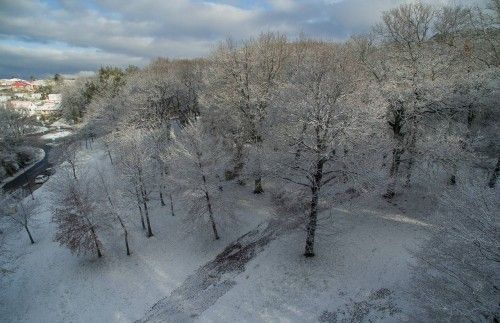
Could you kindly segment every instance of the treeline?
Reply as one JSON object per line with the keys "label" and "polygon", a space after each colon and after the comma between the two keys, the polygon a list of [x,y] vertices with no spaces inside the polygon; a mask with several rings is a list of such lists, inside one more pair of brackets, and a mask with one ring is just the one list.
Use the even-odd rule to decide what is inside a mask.
{"label": "treeline", "polygon": [[[495,266],[498,261],[498,222],[493,214],[498,210],[497,180],[500,170],[499,119],[499,25],[500,1],[494,0],[487,9],[460,7],[434,7],[420,3],[403,5],[384,13],[382,21],[369,35],[357,36],[345,42],[335,43],[306,38],[290,41],[280,33],[266,33],[255,39],[222,42],[207,58],[195,60],[157,59],[143,69],[102,68],[96,76],[79,81],[63,92],[63,107],[66,118],[84,122],[83,134],[88,141],[102,136],[112,168],[108,179],[101,173],[91,181],[79,179],[76,170],[58,190],[54,218],[59,227],[57,240],[75,250],[96,248],[100,256],[98,221],[103,212],[96,212],[95,199],[102,199],[124,233],[126,248],[129,255],[126,224],[116,206],[127,198],[135,203],[147,236],[155,234],[148,216],[151,200],[158,197],[160,204],[173,206],[179,193],[187,197],[191,224],[208,228],[217,240],[222,229],[230,220],[231,192],[225,189],[230,181],[248,185],[256,195],[269,191],[288,212],[300,211],[306,214],[305,256],[313,256],[319,213],[322,209],[336,204],[342,196],[353,196],[375,192],[388,201],[414,191],[448,192],[446,202],[469,198],[473,202],[483,198],[487,207],[465,217],[445,216],[438,225],[440,237],[452,235],[454,239],[428,241],[435,253],[417,254],[421,271],[414,281],[434,281],[424,290],[415,286],[417,298],[426,304],[432,316],[449,319],[498,320],[498,282],[495,278]],[[74,160],[74,150],[68,149],[68,160]],[[115,187],[121,187],[121,194],[116,195]],[[97,191],[92,183],[100,183]],[[476,194],[462,194],[471,190]]]}

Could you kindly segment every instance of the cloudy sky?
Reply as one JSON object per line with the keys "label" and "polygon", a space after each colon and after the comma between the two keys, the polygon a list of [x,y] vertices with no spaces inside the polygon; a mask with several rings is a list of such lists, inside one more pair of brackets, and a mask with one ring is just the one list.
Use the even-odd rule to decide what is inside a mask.
{"label": "cloudy sky", "polygon": [[[280,31],[292,37],[302,33],[311,36],[333,40],[346,39],[352,34],[365,31],[380,18],[381,12],[402,3],[415,0],[212,0],[88,0],[84,1],[66,0],[0,0],[0,78],[18,76],[27,78],[31,76],[42,77],[56,73],[69,74],[95,70],[102,65],[126,66],[130,64],[143,66],[153,57],[197,57],[207,54],[217,42],[228,37],[240,39],[257,35],[263,31]],[[426,0],[430,2],[443,2],[448,0]],[[474,2],[482,0],[452,0]]]}

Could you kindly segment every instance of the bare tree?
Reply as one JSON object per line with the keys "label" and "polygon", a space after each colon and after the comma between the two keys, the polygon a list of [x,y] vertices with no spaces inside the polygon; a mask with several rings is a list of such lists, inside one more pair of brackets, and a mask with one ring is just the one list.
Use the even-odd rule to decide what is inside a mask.
{"label": "bare tree", "polygon": [[263,139],[266,135],[264,125],[269,105],[283,80],[283,74],[287,53],[287,41],[284,35],[270,33],[261,35],[258,39],[245,42],[240,47],[230,40],[222,44],[214,55],[211,68],[207,73],[207,90],[204,94],[204,102],[211,111],[218,111],[220,118],[227,118],[229,122],[225,126],[224,134],[235,146],[235,173],[238,174],[241,168],[241,163],[243,145],[247,144],[254,147],[253,163],[249,167],[255,183],[254,193],[258,194],[263,192],[262,181],[261,148]]}
{"label": "bare tree", "polygon": [[25,230],[32,245],[35,241],[30,230],[31,223],[31,219],[39,212],[40,203],[38,199],[23,198],[22,194],[16,196],[14,192],[14,194],[2,194],[0,201],[2,206],[0,211],[5,215],[15,224]]}
{"label": "bare tree", "polygon": [[[318,215],[318,208],[320,195],[324,187],[338,180],[346,177],[350,172],[345,154],[349,148],[348,138],[353,125],[354,115],[345,100],[347,95],[352,87],[352,79],[353,75],[349,69],[349,56],[345,48],[324,43],[311,43],[307,48],[307,52],[303,65],[292,81],[291,85],[282,95],[282,101],[279,105],[281,118],[274,127],[280,131],[276,134],[279,147],[270,149],[278,153],[277,160],[278,166],[277,175],[284,180],[306,188],[310,191],[310,198],[306,229],[307,235],[304,256],[309,257],[314,256],[314,247]],[[270,142],[271,147],[277,143]],[[284,108],[287,112],[281,112]],[[284,125],[279,128],[278,124]]]}
{"label": "bare tree", "polygon": [[115,190],[110,190],[110,183],[111,179],[105,176],[98,166],[96,166],[97,173],[101,184],[101,186],[109,207],[109,213],[113,215],[118,221],[122,230],[123,230],[125,247],[126,249],[126,254],[130,256],[131,254],[128,237],[128,230],[124,218],[120,214],[118,209],[116,200],[117,200],[114,196]]}
{"label": "bare tree", "polygon": [[175,185],[184,192],[191,207],[189,214],[189,218],[194,225],[204,225],[203,217],[208,216],[208,222],[212,230],[214,237],[217,241],[220,237],[218,226],[227,222],[231,215],[226,212],[221,204],[221,186],[220,181],[225,165],[223,152],[221,150],[221,145],[210,134],[204,127],[200,120],[188,125],[174,138],[172,143],[164,157],[169,164],[171,169],[170,177]]}
{"label": "bare tree", "polygon": [[148,205],[153,190],[156,185],[154,163],[151,158],[152,154],[151,149],[151,144],[145,141],[145,134],[143,130],[129,128],[128,131],[121,133],[121,146],[116,147],[120,172],[127,181],[134,189],[137,198],[141,206],[146,221],[147,231],[147,236],[152,238],[153,234],[150,218]]}
{"label": "bare tree", "polygon": [[106,215],[98,212],[96,197],[94,194],[94,183],[87,177],[82,176],[78,181],[66,175],[53,185],[54,196],[52,209],[53,221],[57,225],[57,230],[54,239],[62,245],[66,246],[74,253],[79,254],[83,254],[95,251],[98,257],[102,257],[101,244],[98,234],[100,228],[106,221]]}

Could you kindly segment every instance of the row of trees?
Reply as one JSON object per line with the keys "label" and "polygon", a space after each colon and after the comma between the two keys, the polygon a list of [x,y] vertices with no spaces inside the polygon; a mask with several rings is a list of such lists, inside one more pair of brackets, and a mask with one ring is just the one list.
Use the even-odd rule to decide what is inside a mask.
{"label": "row of trees", "polygon": [[[123,232],[127,253],[131,252],[127,237],[127,222],[118,205],[132,200],[148,238],[155,233],[150,218],[150,202],[156,200],[173,210],[179,196],[186,197],[190,222],[210,231],[217,240],[231,221],[231,192],[225,189],[232,181],[251,185],[255,195],[268,190],[288,206],[305,214],[305,256],[313,257],[319,212],[337,202],[338,193],[375,191],[390,201],[413,186],[432,191],[462,191],[473,179],[479,194],[496,194],[500,161],[498,91],[499,3],[493,0],[489,9],[458,7],[434,7],[420,3],[404,5],[384,13],[382,22],[368,35],[355,37],[344,43],[333,43],[304,38],[291,42],[283,34],[269,33],[241,42],[225,41],[207,59],[171,61],[159,58],[143,69],[102,69],[96,77],[79,82],[62,96],[66,116],[85,120],[83,133],[86,138],[102,137],[111,170],[80,178],[74,168],[56,195],[54,217],[59,229],[56,239],[74,250],[94,248],[100,255],[99,224],[92,219],[112,218]],[[432,309],[449,318],[478,315],[487,319],[498,318],[498,305],[461,293],[465,300],[458,303],[452,299],[445,309],[434,301]],[[446,281],[449,285],[474,280],[485,288],[491,288],[492,270],[465,272],[458,261],[444,266],[433,265],[437,272],[422,270],[435,278],[452,265],[454,278]],[[438,249],[433,259],[444,253],[452,257],[464,240],[460,238],[430,243]],[[498,256],[490,251],[491,242],[499,242],[495,235],[488,242],[488,254],[474,242],[468,244],[471,254],[498,262]],[[498,229],[495,221],[481,222],[489,233]],[[82,183],[90,178],[102,188],[97,191]],[[448,215],[466,231],[465,218]],[[127,185],[107,184],[104,173],[117,182]],[[451,234],[447,221],[436,226]],[[467,311],[452,311],[457,306],[468,307]],[[422,260],[420,269],[432,263]]]}

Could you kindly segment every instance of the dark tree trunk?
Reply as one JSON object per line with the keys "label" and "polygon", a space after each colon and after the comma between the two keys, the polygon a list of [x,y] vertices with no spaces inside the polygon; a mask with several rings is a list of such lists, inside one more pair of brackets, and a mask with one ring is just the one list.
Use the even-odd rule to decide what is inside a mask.
{"label": "dark tree trunk", "polygon": [[98,258],[102,257],[102,254],[100,250],[98,241],[93,227],[91,227],[91,230],[90,228],[92,235],[93,239],[95,244],[96,250],[98,257]]}
{"label": "dark tree trunk", "polygon": [[306,237],[305,251],[304,256],[309,257],[314,257],[314,248],[315,236],[317,224],[317,208],[319,196],[319,192],[321,187],[321,183],[323,175],[323,171],[324,161],[320,160],[317,164],[316,171],[314,178],[314,184],[311,188],[311,194],[312,192],[310,207],[310,211],[309,220],[307,224],[306,231],[307,236]]}
{"label": "dark tree trunk", "polygon": [[253,194],[260,194],[264,192],[262,186],[262,179],[260,175],[259,177],[255,179],[254,188]]}
{"label": "dark tree trunk", "polygon": [[163,198],[163,194],[161,190],[161,188],[159,194],[161,205],[161,206],[165,206],[166,205]]}
{"label": "dark tree trunk", "polygon": [[170,201],[171,215],[174,216],[175,216],[173,202],[172,196],[173,195],[169,194]]}
{"label": "dark tree trunk", "polygon": [[76,171],[75,166],[73,162],[69,163],[71,164],[73,175],[75,180],[77,180]]}
{"label": "dark tree trunk", "polygon": [[34,244],[35,242],[27,225],[24,226],[27,233],[29,237],[31,244]]}
{"label": "dark tree trunk", "polygon": [[124,236],[126,249],[126,253],[129,257],[131,255],[130,248],[129,249],[128,234],[128,230],[127,230],[125,225],[123,221],[119,215],[117,215],[117,217],[124,232]]}
{"label": "dark tree trunk", "polygon": [[209,195],[207,191],[205,191],[205,196],[209,213],[209,218],[211,222],[212,228],[214,235],[215,240],[217,240],[220,238],[218,234],[218,233],[214,219],[213,214],[212,207]]}
{"label": "dark tree trunk", "polygon": [[[216,240],[217,240],[221,237],[219,237],[214,218],[212,208],[210,197],[207,190],[206,189],[206,178],[204,174],[202,176],[203,183],[205,188],[204,193],[205,191],[205,197],[209,214],[209,218],[211,222],[212,227],[215,239]],[[201,164],[200,167],[201,169]]]}
{"label": "dark tree trunk", "polygon": [[318,190],[312,189],[312,197],[310,207],[310,211],[309,220],[307,224],[306,231],[307,237],[306,235],[306,240],[305,251],[304,256],[309,257],[314,257],[314,250],[315,234],[317,223],[317,212],[318,194]]}
{"label": "dark tree trunk", "polygon": [[495,188],[498,176],[500,172],[500,157],[498,157],[496,165],[490,177],[488,185],[491,188]]}
{"label": "dark tree trunk", "polygon": [[142,228],[143,230],[147,230],[146,229],[143,213],[142,209],[140,204],[138,204],[138,207],[140,212],[140,216]]}
{"label": "dark tree trunk", "polygon": [[113,161],[110,150],[108,149],[107,148],[107,152],[111,165],[115,165],[113,163]]}
{"label": "dark tree trunk", "polygon": [[144,220],[143,212],[141,206],[141,200],[138,192],[136,187],[136,193],[137,203],[140,214],[142,229],[145,230],[146,228]]}
{"label": "dark tree trunk", "polygon": [[148,233],[147,232],[147,236],[148,238],[153,236],[153,234],[150,222],[148,209],[146,200],[143,200],[144,212],[146,220]]}

